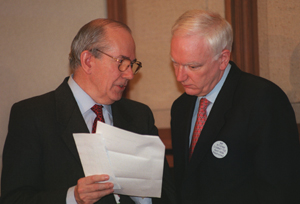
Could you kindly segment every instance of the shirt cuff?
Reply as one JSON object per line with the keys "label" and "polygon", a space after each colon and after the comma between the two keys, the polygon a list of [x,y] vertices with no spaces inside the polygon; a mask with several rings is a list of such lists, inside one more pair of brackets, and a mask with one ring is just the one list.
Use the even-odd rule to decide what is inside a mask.
{"label": "shirt cuff", "polygon": [[152,204],[152,199],[151,198],[147,198],[135,197],[129,197],[137,204]]}
{"label": "shirt cuff", "polygon": [[72,188],[71,186],[68,190],[66,200],[66,204],[77,204],[74,193],[75,187],[74,185]]}

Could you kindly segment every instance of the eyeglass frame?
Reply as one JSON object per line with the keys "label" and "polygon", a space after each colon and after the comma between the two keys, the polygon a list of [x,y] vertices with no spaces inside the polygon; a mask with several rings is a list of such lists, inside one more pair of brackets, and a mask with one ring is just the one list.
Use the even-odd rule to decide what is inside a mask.
{"label": "eyeglass frame", "polygon": [[[133,64],[137,64],[138,66],[134,73],[133,72],[134,76],[142,67],[142,63],[141,62],[136,60],[136,59],[132,61],[129,58],[125,56],[121,56],[123,59],[117,58],[110,55],[102,51],[97,48],[94,49],[95,50],[101,53],[106,55],[107,56],[111,58],[119,63],[118,68],[119,71],[121,72],[125,72],[128,68],[128,66],[125,70],[121,70],[120,67],[124,59],[131,61],[130,62],[131,70],[133,66]],[[91,48],[90,52],[92,52],[93,48],[92,50]]]}

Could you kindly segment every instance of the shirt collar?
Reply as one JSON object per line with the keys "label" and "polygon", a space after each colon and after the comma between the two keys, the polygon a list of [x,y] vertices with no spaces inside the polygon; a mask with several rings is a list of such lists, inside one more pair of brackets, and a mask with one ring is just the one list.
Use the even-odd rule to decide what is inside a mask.
{"label": "shirt collar", "polygon": [[[231,68],[231,66],[232,65],[228,64],[221,79],[209,94],[208,94],[204,97],[207,98],[211,103],[212,104],[214,103],[224,83],[226,79]],[[198,97],[200,101],[200,99],[203,97]]]}

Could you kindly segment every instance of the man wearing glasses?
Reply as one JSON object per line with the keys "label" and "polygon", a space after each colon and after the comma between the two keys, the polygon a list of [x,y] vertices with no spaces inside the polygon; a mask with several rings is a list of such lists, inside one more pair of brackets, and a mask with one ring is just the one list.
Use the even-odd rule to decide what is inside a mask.
{"label": "man wearing glasses", "polygon": [[85,177],[73,137],[73,133],[95,132],[94,124],[99,112],[102,112],[98,120],[123,129],[141,134],[158,135],[151,110],[143,104],[122,98],[123,93],[128,83],[143,65],[135,59],[135,44],[130,30],[126,25],[107,19],[96,19],[83,26],[73,40],[70,55],[70,66],[73,72],[72,76],[67,78],[55,91],[17,103],[12,107],[8,132],[3,155],[2,192],[3,203],[15,204],[68,203],[90,204],[95,203],[119,203],[123,204],[132,203],[173,203],[173,188],[170,181],[169,168],[166,162],[164,167],[162,199],[140,198],[113,194],[113,184],[105,181],[109,180],[109,175],[97,175]]}

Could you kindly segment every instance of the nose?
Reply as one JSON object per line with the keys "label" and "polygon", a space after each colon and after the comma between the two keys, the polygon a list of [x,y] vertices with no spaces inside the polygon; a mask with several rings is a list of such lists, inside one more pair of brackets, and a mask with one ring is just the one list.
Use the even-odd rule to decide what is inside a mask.
{"label": "nose", "polygon": [[129,80],[133,79],[134,75],[132,70],[130,67],[128,68],[123,72],[122,73],[122,77]]}
{"label": "nose", "polygon": [[176,68],[175,67],[175,72],[176,78],[178,82],[182,82],[186,80],[187,78],[186,70],[184,66],[180,65]]}

